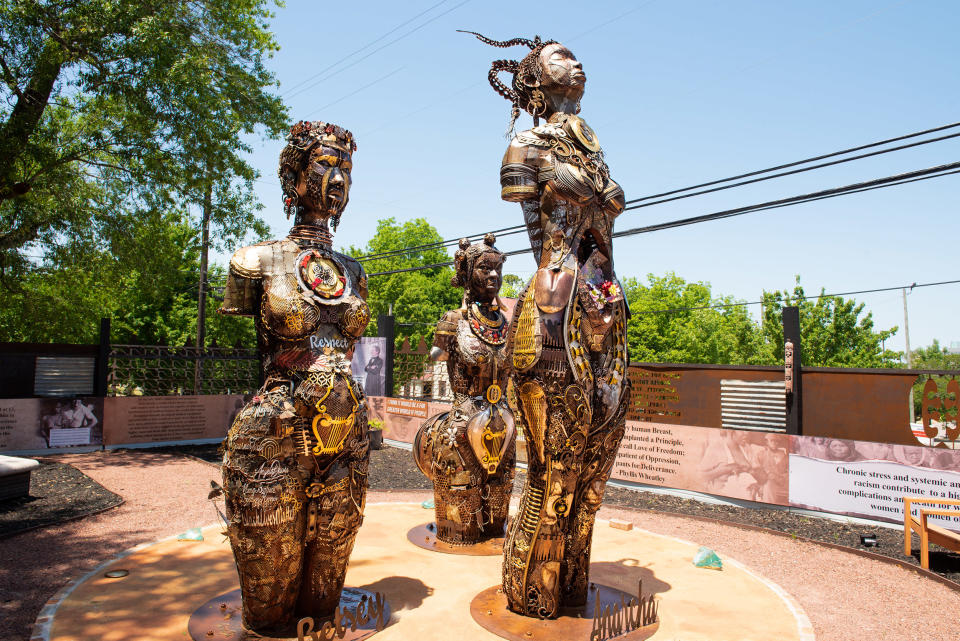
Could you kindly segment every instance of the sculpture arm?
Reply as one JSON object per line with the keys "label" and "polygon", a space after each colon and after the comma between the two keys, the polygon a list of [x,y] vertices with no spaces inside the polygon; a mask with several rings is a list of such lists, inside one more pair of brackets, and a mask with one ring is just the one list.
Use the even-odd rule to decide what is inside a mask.
{"label": "sculpture arm", "polygon": [[263,244],[259,244],[242,248],[236,251],[230,261],[226,287],[224,293],[224,300],[218,312],[222,314],[250,316],[256,314],[259,304],[260,293],[265,264],[270,255],[269,249]]}
{"label": "sculpture arm", "polygon": [[601,200],[604,210],[614,218],[618,216],[624,210],[625,204],[625,196],[621,187],[614,181],[610,179],[601,195]]}
{"label": "sculpture arm", "polygon": [[437,324],[434,336],[434,344],[429,355],[432,361],[444,361],[448,359],[450,353],[454,348],[459,318],[459,310],[452,310],[445,312]]}
{"label": "sculpture arm", "polygon": [[538,173],[540,161],[540,148],[535,143],[540,140],[528,132],[524,132],[514,137],[504,155],[500,172],[501,196],[503,200],[511,202],[521,202],[539,199]]}

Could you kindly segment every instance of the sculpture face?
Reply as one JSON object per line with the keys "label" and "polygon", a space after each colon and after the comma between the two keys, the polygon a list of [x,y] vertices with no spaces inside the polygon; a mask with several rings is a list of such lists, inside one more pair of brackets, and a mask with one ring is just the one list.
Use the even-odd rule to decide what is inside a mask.
{"label": "sculpture face", "polygon": [[316,211],[320,219],[326,219],[341,213],[348,203],[351,183],[352,154],[321,144],[312,149],[308,160],[299,177],[297,189],[304,205]]}
{"label": "sculpture face", "polygon": [[556,43],[545,46],[540,54],[541,76],[541,88],[547,95],[556,94],[578,102],[582,97],[585,89],[586,77],[581,64],[570,50],[561,44]]}
{"label": "sculpture face", "polygon": [[503,259],[501,254],[492,252],[486,252],[479,257],[474,265],[469,286],[472,299],[477,302],[487,303],[493,300],[499,292],[502,282],[502,271]]}

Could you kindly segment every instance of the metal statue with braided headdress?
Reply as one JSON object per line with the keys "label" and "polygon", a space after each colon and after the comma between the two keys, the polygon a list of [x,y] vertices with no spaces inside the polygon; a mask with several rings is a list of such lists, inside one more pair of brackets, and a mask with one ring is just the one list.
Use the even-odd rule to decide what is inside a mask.
{"label": "metal statue with braided headdress", "polygon": [[[526,438],[529,468],[518,516],[513,522],[504,547],[503,586],[511,611],[547,619],[557,616],[562,608],[578,608],[586,603],[593,524],[624,429],[628,397],[626,329],[628,310],[613,268],[612,235],[614,221],[624,208],[624,192],[611,178],[596,135],[578,114],[586,80],[580,63],[566,47],[554,41],[519,39],[499,42],[474,33],[483,42],[498,47],[525,45],[531,52],[520,61],[495,60],[488,76],[494,89],[513,104],[511,128],[521,109],[533,116],[535,127],[514,135],[500,167],[502,199],[520,203],[538,269],[520,295],[510,327],[508,346],[519,410],[518,422]],[[501,71],[514,75],[509,87],[498,78]]]}
{"label": "metal statue with braided headdress", "polygon": [[515,431],[514,418],[504,396],[509,369],[506,352],[507,324],[499,303],[504,255],[494,247],[495,237],[488,233],[483,241],[471,245],[467,239],[462,239],[455,255],[455,273],[451,284],[464,290],[461,308],[444,313],[437,325],[431,359],[447,362],[454,398],[450,411],[433,416],[425,422],[415,438],[413,452],[418,467],[434,484],[437,539],[453,545],[465,545],[503,536],[514,473],[515,451]]}
{"label": "metal statue with braided headdress", "polygon": [[358,261],[333,251],[328,220],[336,225],[348,201],[355,144],[352,134],[334,124],[302,121],[293,126],[280,157],[279,175],[287,214],[295,223],[287,237],[239,249],[232,258],[221,313],[254,316],[266,383],[236,417],[226,439],[222,470],[230,539],[238,569],[242,593],[244,626],[261,633],[285,631],[301,617],[330,618],[338,605],[348,561],[362,519],[367,483],[368,448],[366,408],[363,392],[351,375],[351,355],[369,320],[366,275]]}

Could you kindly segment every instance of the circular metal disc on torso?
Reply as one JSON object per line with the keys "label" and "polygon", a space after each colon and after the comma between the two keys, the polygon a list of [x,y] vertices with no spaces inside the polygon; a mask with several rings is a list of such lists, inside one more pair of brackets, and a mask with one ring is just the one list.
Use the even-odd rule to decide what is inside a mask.
{"label": "circular metal disc on torso", "polygon": [[502,554],[504,538],[502,535],[474,544],[456,545],[440,541],[436,536],[436,523],[427,523],[418,526],[408,531],[407,536],[408,540],[419,547],[429,550],[448,554],[478,556],[498,556]]}
{"label": "circular metal disc on torso", "polygon": [[297,257],[295,275],[302,292],[311,297],[313,301],[324,305],[339,304],[345,297],[351,293],[353,284],[349,271],[332,253],[327,255],[315,249],[308,249],[301,252]]}
{"label": "circular metal disc on torso", "polygon": [[[213,598],[192,613],[188,623],[188,631],[193,641],[291,641],[298,638],[296,628],[285,632],[285,636],[267,636],[246,630],[242,624],[240,589],[236,589]],[[377,621],[371,617],[367,622],[357,625],[355,630],[350,630],[352,618],[344,619],[346,636],[338,637],[331,633],[325,636],[320,632],[324,622],[319,620],[314,623],[313,630],[322,638],[334,638],[346,641],[360,641],[371,637],[378,632],[376,628]],[[339,609],[355,613],[360,603],[372,603],[376,596],[374,592],[360,588],[344,587],[341,596]],[[391,614],[389,604],[384,600],[383,626],[388,626]],[[305,634],[306,639],[311,638],[310,634]]]}
{"label": "circular metal disc on torso", "polygon": [[[597,611],[609,607],[611,612],[638,596],[604,585],[591,583],[586,606],[578,611],[563,611],[557,619],[541,619],[518,614],[508,610],[506,598],[500,586],[493,586],[481,592],[472,600],[470,607],[472,618],[486,630],[502,638],[514,641],[554,641],[561,639],[591,640],[594,623],[594,616]],[[654,635],[659,628],[659,619],[654,623],[615,636],[617,641],[641,641]]]}

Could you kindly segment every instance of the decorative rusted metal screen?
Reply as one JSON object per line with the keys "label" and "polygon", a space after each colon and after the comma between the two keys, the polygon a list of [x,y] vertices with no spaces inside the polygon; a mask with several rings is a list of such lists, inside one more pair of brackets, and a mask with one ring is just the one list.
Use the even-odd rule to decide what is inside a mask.
{"label": "decorative rusted metal screen", "polygon": [[115,396],[141,395],[150,396],[203,394],[252,393],[259,388],[259,361],[255,350],[244,349],[212,348],[124,345],[112,345],[109,356],[108,395]]}
{"label": "decorative rusted metal screen", "polygon": [[393,375],[395,397],[419,398],[431,400],[452,400],[449,379],[445,362],[434,362],[429,359],[430,348],[421,337],[415,346],[411,346],[409,339],[405,339],[399,349],[394,352]]}

